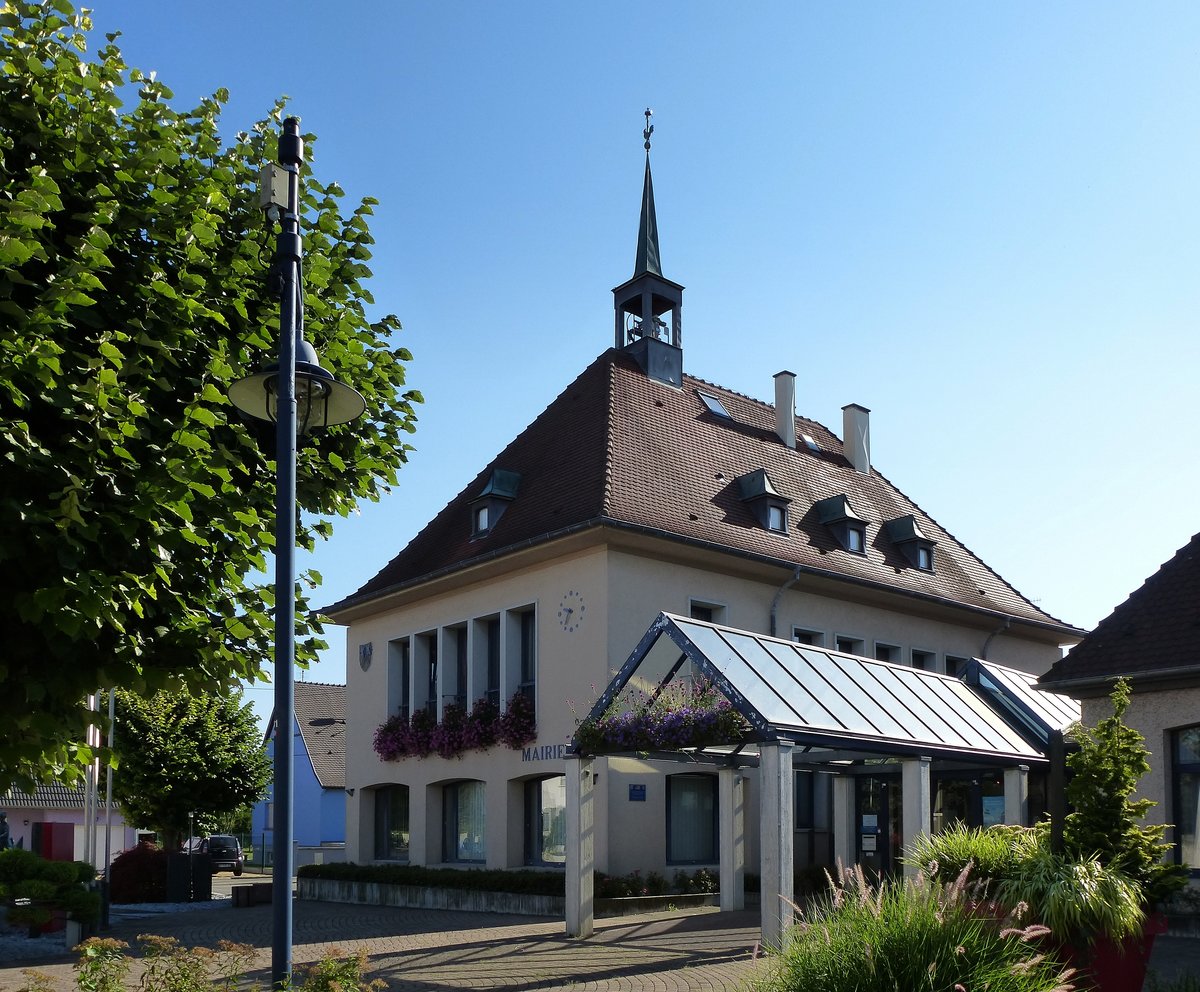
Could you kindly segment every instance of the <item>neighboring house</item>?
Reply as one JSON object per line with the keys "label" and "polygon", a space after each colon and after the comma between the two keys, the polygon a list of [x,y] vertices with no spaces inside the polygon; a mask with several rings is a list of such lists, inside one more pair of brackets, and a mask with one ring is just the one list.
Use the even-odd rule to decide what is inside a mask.
{"label": "neighboring house", "polygon": [[1133,694],[1124,721],[1146,737],[1151,769],[1139,785],[1139,795],[1158,803],[1147,814],[1147,822],[1175,824],[1167,836],[1176,843],[1176,858],[1193,866],[1193,876],[1200,876],[1200,840],[1196,834],[1200,812],[1200,647],[1200,536],[1196,535],[1039,680],[1043,686],[1081,699],[1083,720],[1089,726],[1112,714],[1107,698],[1117,677],[1129,678]]}
{"label": "neighboring house", "polygon": [[[325,612],[348,628],[347,743],[347,855],[350,860],[550,867],[564,864],[565,751],[580,720],[662,611],[938,673],[966,674],[977,657],[1032,676],[1046,671],[1081,634],[1020,594],[871,465],[869,411],[854,404],[844,407],[843,437],[794,412],[795,375],[783,371],[774,376],[774,406],[683,373],[681,286],[662,276],[648,157],[634,277],[614,290],[615,344],[592,363],[377,575]],[[626,755],[599,759],[593,811],[596,868],[611,873],[666,871],[716,862],[717,775]],[[372,749],[376,729],[395,714],[443,716],[485,700],[508,709],[520,695],[535,703],[537,734],[529,746],[385,761]],[[855,855],[890,868],[895,854],[886,823],[899,818],[899,766],[850,754],[838,774],[853,772],[858,843]],[[991,818],[1004,789],[1000,769],[941,759],[932,768],[932,808],[939,822]],[[828,864],[832,856],[832,771],[796,771],[796,864]],[[746,864],[755,872],[758,828],[747,829]]]}
{"label": "neighboring house", "polygon": [[[87,852],[87,815],[84,788],[54,784],[37,786],[32,794],[14,788],[0,795],[0,836],[8,830],[8,846],[22,847],[53,860],[83,860]],[[126,824],[118,806],[114,804],[110,828],[106,802],[102,796],[97,804],[95,834],[95,865],[102,868],[106,846],[111,858],[137,844],[137,831]]]}
{"label": "neighboring house", "polygon": [[[295,687],[295,724],[293,730],[293,837],[298,850],[297,864],[343,860],[346,822],[346,735],[345,686],[310,682],[296,682]],[[265,799],[256,804],[252,816],[253,841],[257,851],[272,846],[273,784]],[[275,716],[272,712],[264,745],[273,758],[275,745]]]}

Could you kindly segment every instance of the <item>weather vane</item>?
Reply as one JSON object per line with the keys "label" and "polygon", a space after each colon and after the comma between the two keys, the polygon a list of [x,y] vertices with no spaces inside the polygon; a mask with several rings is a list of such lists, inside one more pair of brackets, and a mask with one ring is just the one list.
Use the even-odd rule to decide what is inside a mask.
{"label": "weather vane", "polygon": [[649,122],[653,112],[651,108],[647,108],[644,113],[646,120],[646,127],[643,132],[645,142],[644,147],[648,153],[651,146],[650,138],[653,133],[655,127]]}

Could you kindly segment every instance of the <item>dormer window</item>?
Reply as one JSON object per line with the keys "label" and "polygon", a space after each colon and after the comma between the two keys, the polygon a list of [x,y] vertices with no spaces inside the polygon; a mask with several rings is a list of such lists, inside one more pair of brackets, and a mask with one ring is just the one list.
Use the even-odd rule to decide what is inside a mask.
{"label": "dormer window", "polygon": [[885,527],[890,539],[914,568],[931,573],[934,569],[934,547],[936,543],[922,533],[913,515],[909,514],[887,522]]}
{"label": "dormer window", "polygon": [[767,508],[768,528],[774,531],[781,532],[786,532],[786,508],[778,504],[769,504]]}
{"label": "dormer window", "polygon": [[776,491],[764,469],[758,469],[737,478],[741,501],[748,504],[761,526],[775,533],[786,534],[788,527],[788,514],[787,510],[790,499],[781,495]]}
{"label": "dormer window", "polygon": [[855,554],[866,554],[868,520],[859,516],[853,509],[847,496],[843,494],[822,499],[814,505],[819,521],[830,530],[845,551]]}
{"label": "dormer window", "polygon": [[855,553],[864,553],[865,545],[865,526],[855,523],[851,523],[846,526],[846,550]]}
{"label": "dormer window", "polygon": [[520,481],[520,473],[495,469],[484,488],[472,503],[472,538],[477,539],[485,536],[493,530],[508,506],[516,497]]}

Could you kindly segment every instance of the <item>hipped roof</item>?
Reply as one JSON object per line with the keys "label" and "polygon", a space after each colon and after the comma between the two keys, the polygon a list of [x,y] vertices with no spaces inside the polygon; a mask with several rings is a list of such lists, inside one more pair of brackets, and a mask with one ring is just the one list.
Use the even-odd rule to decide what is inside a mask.
{"label": "hipped roof", "polygon": [[1105,694],[1114,679],[1125,675],[1132,679],[1166,682],[1185,680],[1200,684],[1200,536],[1196,534],[1063,658],[1042,677],[1039,683],[1061,691]]}
{"label": "hipped roof", "polygon": [[[458,494],[392,561],[355,593],[326,610],[333,616],[389,593],[581,529],[604,526],[624,528],[829,577],[889,589],[1079,634],[1025,598],[877,471],[857,473],[847,461],[840,438],[817,421],[796,417],[797,438],[808,434],[819,450],[786,447],[776,434],[774,406],[685,374],[681,390],[648,378],[628,354],[612,348],[600,356]],[[782,535],[763,528],[739,495],[737,477],[764,468],[778,492],[791,500],[788,532]],[[521,474],[520,492],[496,526],[481,537],[472,537],[470,507],[496,468]],[[831,530],[820,523],[814,504],[833,495],[846,495],[857,514],[870,521],[866,554],[844,552]],[[916,570],[887,534],[884,522],[908,514],[937,547],[934,571]],[[716,417],[700,401],[698,389],[718,397],[732,417]]]}

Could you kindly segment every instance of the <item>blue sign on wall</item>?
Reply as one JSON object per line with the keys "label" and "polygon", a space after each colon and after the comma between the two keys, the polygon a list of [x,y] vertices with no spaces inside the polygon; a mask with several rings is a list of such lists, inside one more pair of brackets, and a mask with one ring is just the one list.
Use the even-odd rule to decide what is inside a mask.
{"label": "blue sign on wall", "polygon": [[629,801],[634,802],[645,802],[646,798],[646,784],[629,784]]}

